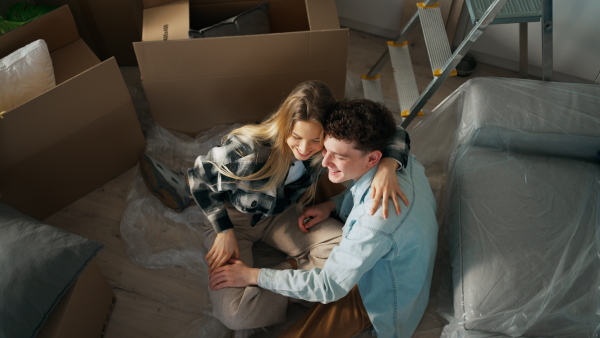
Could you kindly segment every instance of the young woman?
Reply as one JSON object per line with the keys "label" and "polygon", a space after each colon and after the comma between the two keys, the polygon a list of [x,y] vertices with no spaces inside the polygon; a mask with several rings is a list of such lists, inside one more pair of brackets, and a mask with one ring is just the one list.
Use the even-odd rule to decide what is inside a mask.
{"label": "young woman", "polygon": [[[341,240],[341,223],[331,219],[312,226],[309,233],[299,218],[303,207],[314,198],[317,180],[325,170],[321,164],[324,137],[322,123],[328,110],[336,101],[329,87],[319,81],[309,81],[298,84],[275,113],[260,124],[243,126],[227,134],[221,145],[211,149],[206,156],[199,156],[185,178],[146,155],[141,157],[140,168],[150,189],[165,204],[180,212],[193,198],[212,224],[205,226],[205,246],[209,250],[206,258],[210,271],[225,264],[232,258],[240,259],[249,266],[253,266],[252,249],[253,242],[261,241],[289,255],[292,259],[281,264],[280,268],[297,267],[303,269],[322,267],[330,252]],[[284,320],[287,298],[255,287],[209,290],[212,299],[214,315],[231,329],[238,330],[269,326]],[[373,196],[385,203],[391,198],[399,211],[396,194],[407,203],[397,181],[395,170],[406,165],[409,148],[408,134],[399,127],[393,144],[389,145],[380,169],[373,182]]]}

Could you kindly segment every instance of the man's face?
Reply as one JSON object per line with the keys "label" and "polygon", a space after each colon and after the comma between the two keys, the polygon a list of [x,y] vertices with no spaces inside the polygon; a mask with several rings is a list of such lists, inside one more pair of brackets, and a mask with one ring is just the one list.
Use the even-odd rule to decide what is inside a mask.
{"label": "man's face", "polygon": [[354,143],[349,143],[326,136],[324,144],[322,165],[328,169],[328,176],[331,182],[336,183],[341,183],[350,180],[357,180],[376,164],[377,160],[373,163],[372,153],[365,153],[354,148]]}

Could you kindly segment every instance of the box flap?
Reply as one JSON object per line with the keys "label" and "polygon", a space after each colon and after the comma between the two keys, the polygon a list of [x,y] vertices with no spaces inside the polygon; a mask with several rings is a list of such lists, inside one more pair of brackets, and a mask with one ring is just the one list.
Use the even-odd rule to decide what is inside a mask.
{"label": "box flap", "polygon": [[171,40],[188,39],[188,33],[190,22],[190,8],[188,0],[179,0],[159,6],[144,9],[143,16],[142,41],[152,41]]}
{"label": "box flap", "polygon": [[54,71],[56,83],[60,84],[69,79],[83,72],[100,63],[99,59],[92,51],[82,39],[78,39],[78,40],[68,45],[54,51],[51,55]]}
{"label": "box flap", "polygon": [[143,81],[192,78],[208,78],[220,76],[234,76],[337,67],[346,64],[348,31],[344,29],[322,31],[312,31],[218,38],[210,38],[160,42],[162,43],[144,42],[133,43]]}
{"label": "box flap", "polygon": [[68,6],[65,5],[5,34],[0,35],[0,57],[3,57],[35,40],[44,39],[48,46],[50,53],[69,44],[79,39],[79,35],[72,15]]}
{"label": "box flap", "polygon": [[79,277],[75,284],[69,290],[52,312],[44,325],[38,334],[38,338],[59,338],[102,337],[105,332],[106,325],[108,321],[115,301],[115,297],[109,284],[94,259],[86,268]]}
{"label": "box flap", "polygon": [[306,5],[305,0],[271,0],[269,3],[269,17],[271,28],[271,32],[276,33],[304,31],[310,30]]}
{"label": "box flap", "polygon": [[36,219],[42,220],[55,213],[134,166],[145,146],[145,141],[132,101],[126,101],[120,106],[106,112],[103,116],[55,143],[51,144],[33,155],[0,172],[0,201]]}
{"label": "box flap", "polygon": [[194,136],[199,132],[208,129],[212,126],[221,124],[244,123],[258,123],[266,116],[272,113],[298,83],[308,80],[317,79],[329,85],[332,89],[337,98],[343,98],[346,78],[346,64],[341,64],[334,68],[303,71],[292,71],[244,76],[227,76],[211,78],[204,81],[198,81],[194,79],[180,79],[160,81],[144,81],[143,85],[155,121],[168,129]]}
{"label": "box flap", "polygon": [[127,102],[131,102],[131,98],[125,85],[121,74],[114,58],[112,58],[59,85],[53,89],[4,114],[0,122],[0,173],[11,166],[55,143],[103,116]]}
{"label": "box flap", "polygon": [[339,29],[339,19],[336,4],[334,0],[306,0],[306,8],[307,12],[311,31],[312,30]]}

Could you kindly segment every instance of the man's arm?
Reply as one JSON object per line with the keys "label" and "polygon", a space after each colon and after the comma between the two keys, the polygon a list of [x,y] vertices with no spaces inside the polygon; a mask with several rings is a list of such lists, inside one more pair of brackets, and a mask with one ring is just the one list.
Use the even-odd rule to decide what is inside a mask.
{"label": "man's arm", "polygon": [[322,270],[318,269],[313,269],[309,271],[295,270],[282,270],[260,269],[258,279],[258,286],[288,296],[314,302],[328,303],[342,298],[357,284],[364,274],[368,271],[385,255],[392,249],[392,242],[388,237],[380,235],[377,231],[355,223],[352,229],[343,239],[339,246],[333,249]]}
{"label": "man's arm", "polygon": [[328,200],[328,201],[309,207],[305,208],[303,213],[298,217],[298,225],[301,231],[308,233],[310,227],[330,217],[332,213],[336,210],[336,206],[333,200]]}
{"label": "man's arm", "polygon": [[285,270],[257,269],[249,268],[239,261],[235,261],[231,264],[216,269],[210,276],[210,287],[215,290],[225,287],[238,287],[250,285],[258,285],[266,289],[288,296],[314,302],[328,303],[341,298],[347,294],[352,287],[356,285],[365,272],[371,269],[377,261],[392,249],[392,243],[390,239],[369,228],[355,225],[348,235],[343,239],[339,246],[333,249],[323,269],[301,270]]}

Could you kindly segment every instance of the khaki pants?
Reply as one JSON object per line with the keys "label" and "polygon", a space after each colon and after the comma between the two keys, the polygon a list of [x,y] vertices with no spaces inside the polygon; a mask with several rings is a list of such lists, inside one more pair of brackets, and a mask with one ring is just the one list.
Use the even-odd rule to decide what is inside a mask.
{"label": "khaki pants", "polygon": [[[343,225],[335,219],[328,219],[312,227],[308,235],[300,230],[296,221],[300,215],[295,205],[290,206],[283,213],[269,217],[260,221],[254,227],[250,227],[250,220],[253,215],[240,212],[227,202],[227,210],[230,218],[234,225],[234,229],[240,253],[240,260],[249,266],[253,266],[252,246],[256,242],[261,241],[278,250],[297,259],[299,263],[299,269],[311,269],[315,267],[322,268],[332,249],[340,243]],[[238,330],[269,326],[285,321],[288,298],[256,286],[241,288],[226,288],[219,290],[209,290],[213,308],[213,315],[229,328],[233,330]],[[210,250],[215,239],[216,235],[211,225],[204,225],[205,247]],[[289,264],[284,263],[275,268],[290,268]]]}
{"label": "khaki pants", "polygon": [[365,309],[357,285],[348,293],[348,295],[334,302],[326,304],[317,303],[299,320],[281,334],[278,338],[294,338],[331,337],[342,338],[355,336],[360,333],[365,329],[371,326],[371,322]]}

